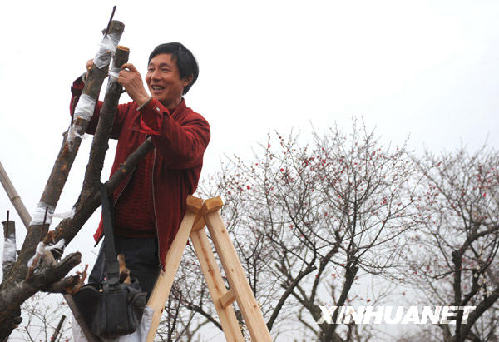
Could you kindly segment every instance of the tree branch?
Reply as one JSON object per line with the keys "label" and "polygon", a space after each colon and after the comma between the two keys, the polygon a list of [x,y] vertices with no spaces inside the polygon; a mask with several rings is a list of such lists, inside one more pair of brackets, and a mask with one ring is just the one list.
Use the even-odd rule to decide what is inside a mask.
{"label": "tree branch", "polygon": [[48,284],[54,283],[65,276],[69,271],[81,262],[81,253],[77,252],[69,255],[56,265],[42,269],[35,273],[28,279],[21,282],[16,286],[9,287],[2,290],[2,296],[0,296],[0,341],[9,336],[13,328],[12,321],[17,315],[18,309],[23,302]]}

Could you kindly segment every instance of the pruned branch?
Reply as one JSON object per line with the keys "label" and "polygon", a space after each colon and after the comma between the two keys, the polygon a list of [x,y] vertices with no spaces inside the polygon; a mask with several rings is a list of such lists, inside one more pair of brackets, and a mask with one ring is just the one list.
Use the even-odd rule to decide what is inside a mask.
{"label": "pruned branch", "polygon": [[[65,134],[61,148],[40,200],[41,203],[54,208],[56,207],[64,186],[81,143],[81,136],[86,130],[89,120],[81,120],[81,126],[77,128],[78,134],[72,137],[68,134]],[[94,64],[88,74],[83,93],[93,99],[97,101],[102,84],[108,73],[107,65],[102,69]],[[109,29],[106,34],[113,34],[117,36],[119,40],[124,29],[124,24],[118,21],[112,21]]]}
{"label": "pruned branch", "polygon": [[[104,101],[100,113],[99,121],[97,125],[96,132],[92,141],[89,161],[87,165],[81,193],[81,198],[86,198],[88,194],[94,192],[96,188],[100,187],[101,174],[108,145],[108,141],[112,129],[116,111],[123,88],[114,78],[111,78],[108,85]],[[118,46],[116,52],[113,62],[112,70],[118,70],[128,61],[129,53],[129,48]]]}

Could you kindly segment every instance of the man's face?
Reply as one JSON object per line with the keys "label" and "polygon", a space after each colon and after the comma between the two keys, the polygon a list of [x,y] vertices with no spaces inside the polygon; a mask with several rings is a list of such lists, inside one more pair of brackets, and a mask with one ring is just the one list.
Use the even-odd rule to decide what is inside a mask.
{"label": "man's face", "polygon": [[146,82],[152,97],[157,99],[170,109],[175,107],[180,101],[184,89],[190,82],[188,78],[181,79],[179,71],[175,61],[171,59],[171,54],[160,54],[152,58],[148,66],[146,77]]}

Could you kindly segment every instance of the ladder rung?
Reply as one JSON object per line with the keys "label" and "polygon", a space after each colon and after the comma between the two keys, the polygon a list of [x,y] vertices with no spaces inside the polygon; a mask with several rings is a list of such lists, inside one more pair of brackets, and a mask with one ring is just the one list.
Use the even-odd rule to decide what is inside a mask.
{"label": "ladder rung", "polygon": [[224,295],[220,297],[219,301],[222,308],[224,308],[230,305],[235,301],[236,297],[234,292],[231,288],[231,290],[227,291]]}

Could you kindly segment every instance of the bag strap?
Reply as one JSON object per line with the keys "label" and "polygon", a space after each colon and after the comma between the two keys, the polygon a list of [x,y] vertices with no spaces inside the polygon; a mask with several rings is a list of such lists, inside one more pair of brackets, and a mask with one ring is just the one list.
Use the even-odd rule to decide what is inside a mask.
{"label": "bag strap", "polygon": [[115,285],[119,283],[119,264],[117,260],[116,253],[114,236],[112,220],[111,209],[109,198],[106,187],[103,183],[101,186],[102,222],[103,224],[103,230],[105,237],[104,243],[105,249],[105,267],[106,281],[103,282],[103,286],[110,285]]}

